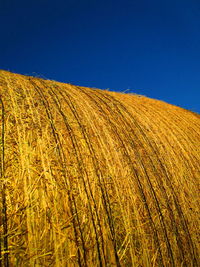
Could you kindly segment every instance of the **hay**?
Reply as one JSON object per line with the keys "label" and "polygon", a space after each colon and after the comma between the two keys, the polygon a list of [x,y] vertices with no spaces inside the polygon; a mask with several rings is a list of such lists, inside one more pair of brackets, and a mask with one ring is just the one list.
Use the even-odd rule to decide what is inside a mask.
{"label": "hay", "polygon": [[116,93],[66,84],[0,71],[1,121],[1,244],[1,266],[84,266],[197,266],[200,252],[198,240],[199,228],[199,216],[200,134],[200,124],[199,115],[175,106],[159,101],[140,96]]}

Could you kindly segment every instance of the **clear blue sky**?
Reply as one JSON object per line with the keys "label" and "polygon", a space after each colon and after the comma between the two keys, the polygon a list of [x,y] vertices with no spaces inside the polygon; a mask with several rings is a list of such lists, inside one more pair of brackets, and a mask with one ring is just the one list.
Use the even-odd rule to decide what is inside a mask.
{"label": "clear blue sky", "polygon": [[33,75],[37,74],[43,75],[47,78],[79,85],[119,91],[124,91],[128,89],[133,92],[169,102],[200,113],[200,0],[109,0],[26,0],[0,0],[0,69],[9,70],[17,73]]}

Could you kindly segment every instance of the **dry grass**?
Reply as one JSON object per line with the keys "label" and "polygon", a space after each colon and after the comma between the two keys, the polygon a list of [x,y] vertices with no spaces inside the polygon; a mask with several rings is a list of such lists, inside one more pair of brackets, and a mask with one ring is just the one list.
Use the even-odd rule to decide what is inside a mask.
{"label": "dry grass", "polygon": [[141,266],[198,266],[199,242],[199,225],[200,127],[199,115],[163,102],[135,95],[128,95],[76,86],[0,71],[1,119],[1,229],[1,266]]}

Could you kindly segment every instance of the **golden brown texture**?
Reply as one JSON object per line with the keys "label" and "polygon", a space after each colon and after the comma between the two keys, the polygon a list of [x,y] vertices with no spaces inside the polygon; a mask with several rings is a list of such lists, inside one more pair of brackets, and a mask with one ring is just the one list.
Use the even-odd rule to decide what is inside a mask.
{"label": "golden brown texture", "polygon": [[200,250],[198,240],[199,224],[200,128],[199,115],[175,106],[159,101],[136,95],[123,94],[71,85],[0,71],[1,124],[1,256],[3,265],[18,266],[165,266],[198,266]]}

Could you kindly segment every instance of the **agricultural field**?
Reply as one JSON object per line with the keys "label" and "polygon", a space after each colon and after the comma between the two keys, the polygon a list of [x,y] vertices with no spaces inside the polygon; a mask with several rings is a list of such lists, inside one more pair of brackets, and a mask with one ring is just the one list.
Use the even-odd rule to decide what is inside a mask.
{"label": "agricultural field", "polygon": [[0,128],[1,162],[0,173],[1,185],[0,204],[1,208],[0,219],[0,266],[35,266],[40,267],[85,266],[126,266],[146,267],[163,266],[171,267],[180,266],[195,267],[199,266],[200,247],[199,243],[200,225],[199,215],[200,211],[199,195],[200,189],[200,115],[164,102],[141,96],[111,92],[105,90],[93,89],[0,71]]}

